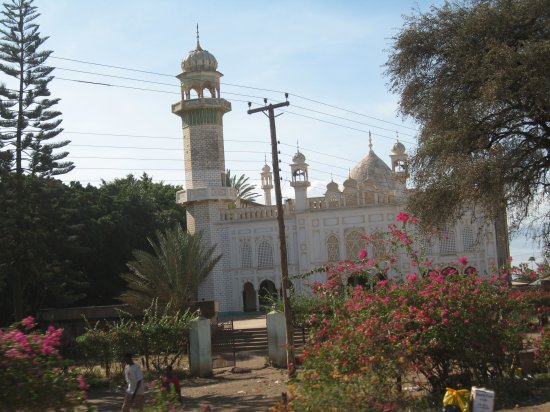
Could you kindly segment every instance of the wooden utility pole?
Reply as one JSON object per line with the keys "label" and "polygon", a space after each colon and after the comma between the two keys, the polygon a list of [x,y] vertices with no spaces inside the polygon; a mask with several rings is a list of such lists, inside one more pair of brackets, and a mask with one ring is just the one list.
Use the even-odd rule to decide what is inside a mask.
{"label": "wooden utility pole", "polygon": [[283,300],[286,330],[286,341],[287,363],[289,376],[295,375],[295,364],[292,316],[292,311],[290,303],[290,282],[288,272],[288,267],[284,215],[280,183],[278,149],[276,135],[275,118],[274,109],[282,107],[288,106],[290,102],[286,101],[275,105],[271,104],[255,109],[248,110],[247,113],[250,114],[267,111],[269,119],[272,150],[272,165],[273,169],[277,211],[277,218],[279,231],[280,251],[280,259],[281,267]]}

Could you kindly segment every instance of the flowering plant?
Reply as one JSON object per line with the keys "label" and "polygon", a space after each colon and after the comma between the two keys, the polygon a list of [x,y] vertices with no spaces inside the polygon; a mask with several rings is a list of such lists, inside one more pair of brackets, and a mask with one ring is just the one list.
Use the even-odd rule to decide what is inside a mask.
{"label": "flowering plant", "polygon": [[35,322],[32,317],[28,317],[19,322],[14,324],[5,330],[0,330],[0,410],[8,410],[29,411],[68,408],[86,404],[86,393],[87,385],[83,377],[74,369],[67,366],[59,354],[60,339],[62,334],[62,329],[57,329],[51,326],[44,332],[37,331]]}
{"label": "flowering plant", "polygon": [[[346,261],[325,268],[329,280],[313,285],[314,295],[324,301],[320,313],[314,315],[313,332],[305,347],[303,368],[292,387],[292,407],[299,410],[338,404],[338,410],[353,409],[356,404],[368,411],[399,410],[407,400],[401,390],[404,384],[422,387],[435,394],[454,384],[491,386],[502,380],[512,379],[515,359],[523,347],[522,330],[528,306],[508,288],[508,273],[499,273],[487,278],[480,277],[463,256],[451,266],[440,268],[424,258],[414,247],[418,244],[413,235],[417,220],[402,212],[397,217],[398,223],[390,225],[388,233],[376,235],[379,245],[377,258],[369,258],[366,247],[359,255],[360,261]],[[402,266],[412,269],[400,274]],[[406,256],[409,265],[402,264]],[[364,282],[354,282],[357,277]]]}

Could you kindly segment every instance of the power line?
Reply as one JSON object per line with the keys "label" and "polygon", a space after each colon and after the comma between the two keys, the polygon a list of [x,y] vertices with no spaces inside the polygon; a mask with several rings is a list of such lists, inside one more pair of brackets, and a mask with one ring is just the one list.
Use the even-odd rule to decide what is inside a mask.
{"label": "power line", "polygon": [[[417,132],[418,130],[414,128],[368,115],[324,102],[297,94],[289,93],[289,95],[314,103],[359,116],[372,119],[381,122],[402,128],[412,130]],[[102,67],[115,68],[115,69],[141,73],[173,78],[176,76],[170,74],[162,73],[136,69],[125,67],[86,61],[55,56],[53,55],[49,58],[74,62]],[[261,91],[284,94],[286,91],[263,88],[225,82],[221,82],[221,84],[229,86]]]}
{"label": "power line", "polygon": [[[56,67],[56,69],[78,73],[89,74],[106,77],[127,80],[168,86],[173,87],[179,87],[179,85],[175,84],[133,78],[124,76],[120,76],[107,74],[66,68],[60,67]],[[393,130],[370,124],[324,112],[300,106],[294,105],[293,106],[299,109],[304,110],[347,121],[382,130],[394,132]],[[258,96],[229,92],[225,91],[224,94],[234,95],[239,96],[258,99],[262,99],[262,96]],[[400,133],[405,136],[416,137],[413,135],[404,133]],[[347,111],[354,114],[361,115],[357,112]],[[109,84],[99,83],[101,85],[107,85]],[[63,78],[58,78],[62,80],[68,80]],[[381,119],[373,118],[377,120],[382,121]],[[152,91],[151,89],[147,89],[147,91]],[[331,105],[325,104],[326,105],[332,107]],[[313,101],[312,99],[305,99]],[[368,116],[367,117],[371,118],[373,117]]]}

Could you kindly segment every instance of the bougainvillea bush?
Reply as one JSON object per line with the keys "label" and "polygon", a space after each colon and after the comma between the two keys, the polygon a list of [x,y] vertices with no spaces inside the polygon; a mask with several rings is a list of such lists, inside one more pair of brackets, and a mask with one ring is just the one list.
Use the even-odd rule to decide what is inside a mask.
{"label": "bougainvillea bush", "polygon": [[[454,386],[459,383],[466,387],[473,385],[492,387],[513,378],[517,357],[524,344],[522,334],[528,306],[512,292],[506,281],[508,273],[500,273],[487,277],[477,276],[475,269],[470,271],[466,257],[458,258],[453,270],[436,268],[414,249],[415,241],[410,226],[417,223],[406,214],[400,213],[397,224],[391,226],[385,236],[384,253],[376,259],[369,259],[366,249],[361,252],[359,262],[342,262],[338,265],[326,267],[328,282],[314,285],[314,295],[326,302],[320,313],[312,316],[313,334],[304,351],[303,367],[291,388],[293,398],[291,405],[296,410],[324,410],[331,407],[335,410],[365,410],[370,411],[401,410],[407,401],[402,387],[418,386],[432,393],[440,393],[448,386]],[[412,271],[395,276],[400,260],[406,254]],[[364,278],[362,282],[353,282],[356,277]]]}
{"label": "bougainvillea bush", "polygon": [[28,317],[4,330],[0,330],[0,411],[28,411],[69,409],[79,405],[85,405],[87,385],[82,376],[65,364],[59,353],[60,340],[63,330],[50,327],[44,332],[37,331],[35,322],[32,317]]}

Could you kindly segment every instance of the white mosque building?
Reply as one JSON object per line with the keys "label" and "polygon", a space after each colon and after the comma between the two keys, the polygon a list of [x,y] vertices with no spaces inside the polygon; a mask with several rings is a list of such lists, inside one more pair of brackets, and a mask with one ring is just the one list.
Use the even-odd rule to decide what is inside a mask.
{"label": "white mosque building", "polygon": [[[260,172],[265,205],[231,208],[236,202],[236,190],[225,185],[225,160],[223,130],[223,115],[231,110],[231,103],[221,97],[220,88],[221,73],[217,71],[218,63],[213,55],[200,47],[197,35],[197,46],[183,60],[181,65],[183,72],[177,76],[181,83],[181,100],[172,106],[172,112],[182,118],[185,170],[185,189],[177,193],[177,202],[185,205],[187,212],[187,227],[189,232],[203,231],[203,241],[210,245],[216,245],[218,253],[223,253],[222,259],[198,290],[198,299],[218,300],[220,312],[260,310],[263,294],[281,292],[281,273],[276,206],[271,205],[272,173],[267,163]],[[348,258],[355,259],[365,244],[363,236],[386,228],[405,207],[407,200],[407,154],[402,143],[396,141],[389,157],[391,168],[374,152],[370,138],[367,155],[358,162],[342,185],[332,181],[327,186],[325,195],[321,197],[309,197],[308,164],[304,155],[299,151],[294,155],[290,166],[295,197],[284,204],[284,217],[287,240],[288,271],[291,275],[307,272],[328,262],[335,262]],[[439,236],[423,243],[426,256],[442,265],[463,256],[481,273],[486,273],[506,258],[506,226],[474,222],[466,218],[441,232]],[[324,275],[320,273],[308,279],[295,279],[292,284],[297,291],[306,291],[313,280],[322,280]],[[404,259],[400,264],[405,272],[409,263]]]}

